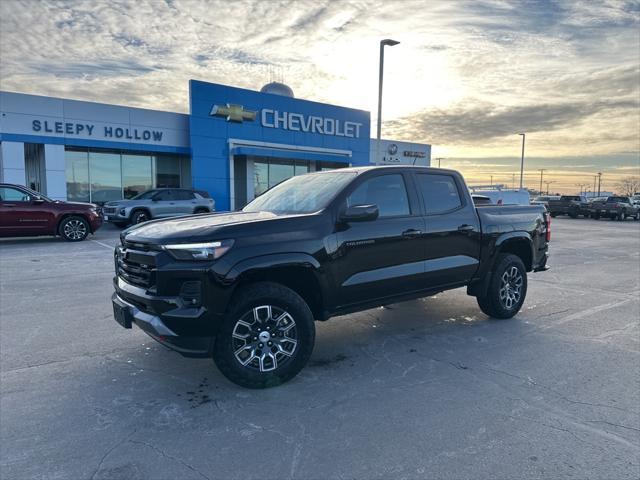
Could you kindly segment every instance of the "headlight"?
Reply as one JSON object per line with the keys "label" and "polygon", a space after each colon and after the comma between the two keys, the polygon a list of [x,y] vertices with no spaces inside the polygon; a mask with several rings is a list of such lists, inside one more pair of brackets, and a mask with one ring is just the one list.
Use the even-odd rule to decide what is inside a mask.
{"label": "headlight", "polygon": [[126,215],[126,211],[123,207],[123,209],[120,209],[119,213],[121,216],[125,216]]}
{"label": "headlight", "polygon": [[180,244],[164,245],[163,248],[171,254],[175,258],[181,260],[214,260],[219,258],[227,252],[232,246],[234,242],[233,240],[221,240],[223,241],[218,241],[203,243]]}

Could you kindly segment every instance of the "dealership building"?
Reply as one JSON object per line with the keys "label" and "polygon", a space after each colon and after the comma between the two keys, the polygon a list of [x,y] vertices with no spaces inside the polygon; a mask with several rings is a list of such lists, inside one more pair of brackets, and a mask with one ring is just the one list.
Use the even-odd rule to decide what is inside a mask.
{"label": "dealership building", "polygon": [[284,179],[307,172],[375,164],[403,164],[430,165],[431,145],[385,140],[378,142],[370,138],[370,112],[294,98],[293,92],[285,85],[273,82],[256,91],[192,80],[189,86],[189,114],[184,114],[0,91],[0,182],[25,185],[54,199],[100,203],[132,197],[150,188],[163,187],[191,187],[209,192],[216,201],[216,210],[231,210],[240,208],[253,198]]}

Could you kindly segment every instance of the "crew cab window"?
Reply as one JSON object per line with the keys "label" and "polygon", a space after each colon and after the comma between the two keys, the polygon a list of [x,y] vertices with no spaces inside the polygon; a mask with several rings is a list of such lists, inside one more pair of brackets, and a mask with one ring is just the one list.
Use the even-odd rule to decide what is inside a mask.
{"label": "crew cab window", "polygon": [[162,190],[154,196],[154,200],[161,201],[172,201],[176,199],[175,194],[174,196],[174,191],[170,190]]}
{"label": "crew cab window", "polygon": [[376,204],[379,211],[379,217],[388,217],[410,215],[410,210],[408,197],[404,181],[401,174],[391,174],[378,176],[363,182],[347,199],[347,206]]}
{"label": "crew cab window", "polygon": [[609,197],[607,200],[608,203],[629,203],[627,197]]}
{"label": "crew cab window", "polygon": [[430,215],[442,213],[453,210],[461,206],[462,203],[456,183],[453,177],[449,175],[431,174],[417,174],[418,189],[421,191],[425,203],[426,213]]}
{"label": "crew cab window", "polygon": [[185,190],[176,190],[175,193],[176,193],[175,198],[177,200],[189,200],[194,199],[194,195],[192,192]]}
{"label": "crew cab window", "polygon": [[20,190],[12,188],[6,187],[0,187],[0,201],[17,201],[26,202],[31,201],[30,195]]}

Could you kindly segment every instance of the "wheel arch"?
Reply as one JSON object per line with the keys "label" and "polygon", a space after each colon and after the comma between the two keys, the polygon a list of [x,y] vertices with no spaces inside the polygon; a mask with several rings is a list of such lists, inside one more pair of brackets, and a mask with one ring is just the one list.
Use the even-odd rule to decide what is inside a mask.
{"label": "wheel arch", "polygon": [[130,212],[129,215],[129,221],[133,223],[133,218],[136,212],[143,211],[145,212],[149,215],[149,219],[153,219],[153,215],[151,213],[150,209],[147,207],[141,206],[137,206],[139,207],[133,207]]}
{"label": "wheel arch", "polygon": [[319,271],[320,265],[318,261],[310,255],[299,253],[297,254],[276,254],[252,258],[236,264],[229,272],[226,277],[227,281],[234,282],[234,294],[242,288],[253,283],[266,281],[280,284],[296,292],[308,305],[315,319],[325,319],[325,294],[324,281]]}
{"label": "wheel arch", "polygon": [[532,270],[534,254],[534,245],[529,233],[525,232],[512,232],[499,237],[496,243],[496,248],[493,260],[494,266],[499,254],[508,253],[518,256],[523,262],[528,273]]}

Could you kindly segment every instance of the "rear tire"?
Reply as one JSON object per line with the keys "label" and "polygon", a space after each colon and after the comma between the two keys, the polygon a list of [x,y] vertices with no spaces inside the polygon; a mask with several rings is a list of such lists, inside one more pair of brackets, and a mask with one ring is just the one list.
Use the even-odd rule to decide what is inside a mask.
{"label": "rear tire", "polygon": [[486,315],[495,318],[505,319],[510,318],[517,314],[525,300],[527,289],[527,278],[526,269],[522,261],[518,256],[511,254],[500,254],[496,261],[496,265],[489,281],[489,286],[485,295],[477,297],[477,301],[480,308]]}
{"label": "rear tire", "polygon": [[87,238],[87,237],[90,232],[89,224],[82,216],[71,216],[62,220],[59,227],[59,233],[61,237],[67,241],[74,242],[81,241]]}
{"label": "rear tire", "polygon": [[232,382],[247,388],[266,388],[276,386],[286,382],[298,374],[308,361],[313,349],[315,338],[315,328],[313,316],[308,306],[302,298],[292,290],[280,284],[269,282],[260,282],[242,288],[234,297],[231,303],[232,307],[225,317],[216,336],[213,353],[213,360],[223,375]]}
{"label": "rear tire", "polygon": [[619,221],[625,221],[627,217],[626,213],[627,212],[623,211],[618,214],[617,219]]}

